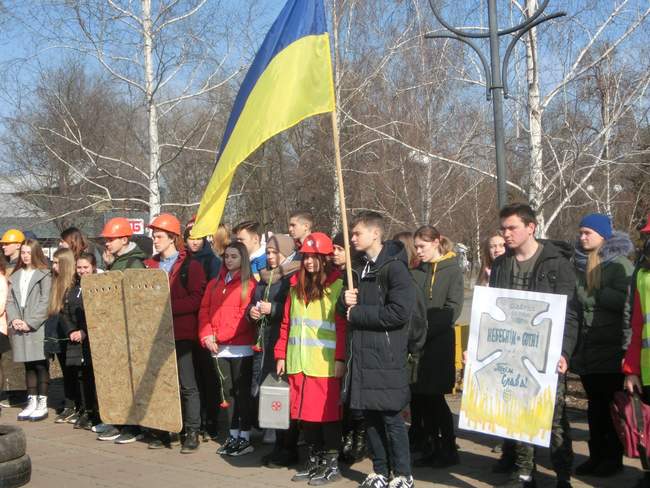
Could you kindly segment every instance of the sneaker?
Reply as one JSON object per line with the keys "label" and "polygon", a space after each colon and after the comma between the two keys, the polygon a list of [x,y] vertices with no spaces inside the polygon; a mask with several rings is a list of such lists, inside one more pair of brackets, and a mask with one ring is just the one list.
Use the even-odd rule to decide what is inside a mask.
{"label": "sneaker", "polygon": [[90,430],[92,427],[92,423],[88,414],[87,413],[83,413],[83,414],[79,416],[73,427],[75,429],[81,429]]}
{"label": "sneaker", "polygon": [[243,438],[239,438],[236,444],[234,444],[232,448],[227,452],[227,455],[235,457],[240,456],[254,452],[254,447],[250,441]]}
{"label": "sneaker", "polygon": [[196,452],[199,447],[199,439],[197,431],[189,431],[186,435],[181,450],[181,454],[187,454]]}
{"label": "sneaker", "polygon": [[359,486],[358,488],[388,488],[389,485],[387,477],[373,472],[368,475],[365,479]]}
{"label": "sneaker", "polygon": [[81,414],[80,412],[76,411],[75,411],[73,415],[68,418],[67,422],[71,424],[75,424],[79,418]]}
{"label": "sneaker", "polygon": [[77,413],[74,408],[68,407],[69,408],[64,408],[64,410],[55,417],[54,423],[60,424],[63,423],[68,423],[70,418],[74,417]]}
{"label": "sneaker", "polygon": [[143,434],[142,434],[129,429],[122,432],[118,437],[114,439],[114,443],[119,444],[126,444],[133,443],[143,438]]}
{"label": "sneaker", "polygon": [[414,488],[414,480],[412,476],[395,476],[390,482],[388,486],[390,488]]}
{"label": "sneaker", "polygon": [[169,433],[162,433],[153,437],[148,444],[148,449],[157,450],[155,449],[171,448],[170,437]]}
{"label": "sneaker", "polygon": [[113,441],[117,439],[120,435],[120,430],[116,427],[112,425],[106,425],[106,429],[97,436],[97,439],[101,441]]}
{"label": "sneaker", "polygon": [[232,449],[235,444],[237,444],[237,438],[233,437],[234,436],[229,436],[225,442],[217,449],[216,453],[221,455],[225,455],[226,454]]}
{"label": "sneaker", "polygon": [[498,485],[502,488],[537,488],[535,477],[531,477],[528,481],[515,474],[507,481],[504,484]]}
{"label": "sneaker", "polygon": [[97,433],[97,434],[101,434],[105,432],[112,427],[110,424],[100,423],[97,424],[92,426],[91,431]]}

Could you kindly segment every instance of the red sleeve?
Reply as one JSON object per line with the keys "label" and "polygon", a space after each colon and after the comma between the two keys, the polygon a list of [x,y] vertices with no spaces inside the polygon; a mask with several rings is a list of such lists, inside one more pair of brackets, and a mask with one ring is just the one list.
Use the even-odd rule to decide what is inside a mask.
{"label": "red sleeve", "polygon": [[335,316],[336,330],[336,341],[335,360],[340,361],[346,361],[346,335],[347,319],[343,316],[337,313]]}
{"label": "red sleeve", "polygon": [[280,334],[275,346],[274,350],[275,360],[286,359],[286,355],[289,332],[290,323],[291,301],[291,295],[290,292],[287,296],[284,307],[284,312],[280,327]]}
{"label": "red sleeve", "polygon": [[643,323],[640,302],[640,297],[638,291],[636,289],[634,300],[631,320],[632,332],[632,338],[629,346],[626,352],[623,364],[623,373],[627,375],[635,375],[639,376],[641,373],[640,363]]}
{"label": "red sleeve", "polygon": [[206,277],[202,266],[198,261],[194,260],[189,264],[186,295],[172,300],[172,314],[177,315],[192,314],[198,312],[201,306],[206,284]]}
{"label": "red sleeve", "polygon": [[216,278],[209,282],[207,286],[201,302],[198,317],[199,323],[198,327],[199,333],[199,340],[201,345],[205,347],[205,340],[207,337],[215,335],[212,326],[210,313],[212,296],[217,280]]}

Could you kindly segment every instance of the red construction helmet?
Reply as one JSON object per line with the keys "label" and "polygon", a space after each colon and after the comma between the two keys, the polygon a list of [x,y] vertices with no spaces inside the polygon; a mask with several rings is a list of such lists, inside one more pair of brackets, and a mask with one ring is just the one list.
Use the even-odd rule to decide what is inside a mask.
{"label": "red construction helmet", "polygon": [[179,235],[181,235],[181,226],[180,222],[174,215],[167,213],[161,213],[153,219],[151,223],[147,225],[147,227],[156,230],[160,230]]}
{"label": "red construction helmet", "polygon": [[133,233],[131,226],[129,222],[126,218],[120,217],[109,219],[105,225],[101,234],[101,237],[113,239],[114,238],[127,237],[131,237]]}
{"label": "red construction helmet", "polygon": [[300,249],[300,253],[311,253],[325,255],[330,255],[334,252],[332,241],[326,234],[319,232],[314,232],[306,237]]}

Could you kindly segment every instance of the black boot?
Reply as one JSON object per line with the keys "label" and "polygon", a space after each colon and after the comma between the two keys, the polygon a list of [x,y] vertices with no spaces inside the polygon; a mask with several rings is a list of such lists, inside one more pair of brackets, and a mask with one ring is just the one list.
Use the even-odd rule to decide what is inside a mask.
{"label": "black boot", "polygon": [[334,452],[332,453],[328,453],[323,456],[318,468],[310,479],[308,484],[311,486],[320,486],[337,481],[341,478],[341,475],[338,466],[338,453]]}
{"label": "black boot", "polygon": [[181,452],[183,454],[187,454],[191,453],[196,452],[199,446],[199,436],[197,431],[193,430],[188,430],[185,437],[184,441],[182,445]]}
{"label": "black boot", "polygon": [[584,462],[577,466],[575,470],[576,475],[582,476],[583,475],[591,475],[600,463],[601,456],[596,444],[591,441],[588,442],[589,450],[589,458]]}
{"label": "black boot", "polygon": [[313,475],[317,472],[321,462],[321,453],[317,452],[315,449],[310,446],[309,448],[308,457],[303,467],[299,470],[296,473],[290,480],[294,482],[309,481]]}
{"label": "black boot", "polygon": [[354,432],[352,429],[344,435],[340,453],[339,460],[347,464],[353,464],[352,454],[354,443]]}
{"label": "black boot", "polygon": [[355,427],[353,438],[353,445],[352,449],[350,453],[350,457],[352,461],[351,464],[358,462],[362,460],[366,457],[366,431],[364,423],[361,423]]}
{"label": "black boot", "polygon": [[424,453],[422,457],[413,462],[413,467],[429,467],[433,466],[434,461],[440,456],[441,448],[441,442],[440,437],[436,436],[431,441],[431,449]]}
{"label": "black boot", "polygon": [[457,447],[454,437],[449,439],[441,439],[440,450],[439,455],[434,460],[431,466],[434,468],[446,468],[460,463]]}

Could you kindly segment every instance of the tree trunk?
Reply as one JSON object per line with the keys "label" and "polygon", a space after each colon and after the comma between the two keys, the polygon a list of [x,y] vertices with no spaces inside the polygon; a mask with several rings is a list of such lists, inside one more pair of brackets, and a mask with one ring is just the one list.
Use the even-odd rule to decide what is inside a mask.
{"label": "tree trunk", "polygon": [[144,65],[145,73],[145,100],[148,116],[149,169],[149,214],[151,219],[160,213],[161,209],[161,201],[159,183],[160,153],[157,109],[154,98],[154,71],[152,55],[153,53],[153,42],[151,8],[151,0],[142,0],[143,34]]}
{"label": "tree trunk", "polygon": [[[542,114],[543,110],[540,101],[540,90],[537,59],[537,33],[535,27],[524,37],[526,46],[526,72],[528,88],[527,99],[527,106],[529,122],[529,144],[530,150],[528,195],[529,203],[538,215],[538,226],[537,231],[538,237],[546,237],[547,232],[542,205],[544,186],[542,131]],[[526,0],[527,17],[538,9],[538,0]]]}

